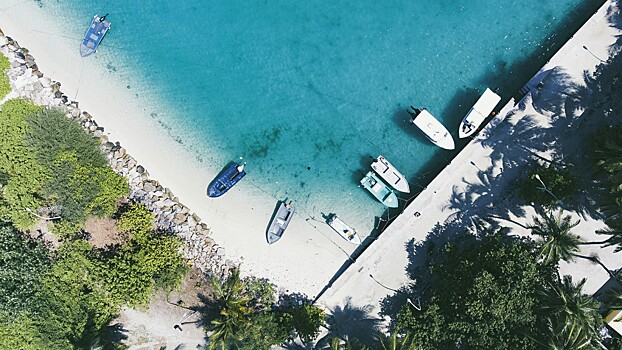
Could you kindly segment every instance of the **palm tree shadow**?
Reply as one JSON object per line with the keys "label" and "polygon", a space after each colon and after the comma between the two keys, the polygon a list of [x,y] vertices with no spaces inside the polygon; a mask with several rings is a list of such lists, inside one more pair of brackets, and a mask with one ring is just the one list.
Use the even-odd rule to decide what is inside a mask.
{"label": "palm tree shadow", "polygon": [[361,344],[372,347],[376,342],[376,338],[380,333],[382,319],[373,317],[370,314],[373,308],[371,305],[357,306],[352,304],[351,298],[345,298],[343,306],[336,306],[330,311],[330,315],[327,320],[327,324],[328,334],[317,341],[316,348],[326,347],[332,338],[338,338],[344,340],[355,339]]}

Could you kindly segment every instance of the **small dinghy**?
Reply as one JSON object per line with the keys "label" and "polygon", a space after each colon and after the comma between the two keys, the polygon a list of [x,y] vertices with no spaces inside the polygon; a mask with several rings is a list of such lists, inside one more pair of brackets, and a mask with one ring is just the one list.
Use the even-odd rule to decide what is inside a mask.
{"label": "small dinghy", "polygon": [[496,106],[500,101],[501,97],[487,87],[482,95],[463,119],[459,129],[459,138],[465,138],[474,134],[485,120],[493,111]]}
{"label": "small dinghy", "polygon": [[276,213],[270,223],[266,235],[268,244],[272,244],[279,240],[288,226],[293,217],[295,212],[295,208],[291,206],[291,201],[289,204],[285,204],[282,200]]}
{"label": "small dinghy", "polygon": [[346,224],[335,214],[331,214],[327,221],[328,225],[332,227],[339,235],[349,242],[353,244],[360,245],[361,241],[360,237],[358,235],[355,230]]}
{"label": "small dinghy", "polygon": [[409,184],[404,175],[401,173],[390,163],[380,154],[371,164],[372,169],[384,180],[391,186],[395,189],[401,192],[406,193],[410,193]]}
{"label": "small dinghy", "polygon": [[360,184],[365,188],[377,199],[386,206],[391,208],[395,208],[399,205],[396,194],[381,180],[371,171],[370,171],[361,179]]}
{"label": "small dinghy", "polygon": [[208,197],[217,197],[221,196],[225,193],[231,188],[240,180],[247,174],[244,170],[246,163],[240,165],[236,162],[232,162],[229,166],[222,171],[208,186]]}
{"label": "small dinghy", "polygon": [[413,118],[409,121],[420,129],[431,142],[442,148],[449,150],[455,149],[454,141],[448,130],[431,114],[426,109],[420,110],[410,106],[412,110],[408,110],[408,112]]}
{"label": "small dinghy", "polygon": [[111,24],[106,18],[107,14],[101,17],[95,15],[90,25],[80,46],[80,53],[83,58],[95,52],[111,25]]}

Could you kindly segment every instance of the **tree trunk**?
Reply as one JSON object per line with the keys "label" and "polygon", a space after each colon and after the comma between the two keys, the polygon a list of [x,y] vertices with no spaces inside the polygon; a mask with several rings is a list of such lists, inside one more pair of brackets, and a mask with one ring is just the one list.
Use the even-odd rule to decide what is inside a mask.
{"label": "tree trunk", "polygon": [[511,219],[501,217],[494,215],[488,215],[488,217],[495,218],[495,219],[499,219],[511,222],[525,229],[529,229],[528,227],[518,222]]}

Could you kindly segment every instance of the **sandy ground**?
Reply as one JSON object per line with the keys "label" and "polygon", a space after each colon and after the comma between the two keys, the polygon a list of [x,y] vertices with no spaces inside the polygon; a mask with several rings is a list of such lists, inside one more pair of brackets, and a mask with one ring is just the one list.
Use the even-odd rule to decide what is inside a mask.
{"label": "sandy ground", "polygon": [[[313,297],[346,259],[355,247],[341,238],[321,221],[308,220],[298,214],[291,223],[285,236],[276,244],[270,246],[266,243],[265,231],[276,205],[274,198],[243,181],[223,197],[212,200],[205,195],[207,185],[216,174],[200,167],[199,163],[150,116],[152,106],[159,106],[154,102],[158,97],[149,89],[139,91],[127,88],[128,81],[107,73],[106,61],[116,59],[107,56],[104,47],[97,53],[84,59],[78,53],[79,43],[69,35],[50,35],[56,33],[67,34],[67,24],[50,17],[32,1],[6,0],[0,4],[0,28],[22,46],[28,48],[38,64],[40,71],[52,79],[62,83],[61,91],[78,102],[81,109],[90,113],[112,141],[121,141],[121,145],[146,168],[152,177],[168,188],[211,228],[213,238],[224,250],[228,258],[241,264],[241,274],[266,277],[285,290],[299,291]],[[114,25],[108,35],[114,35]],[[112,13],[109,18],[114,22]]]}
{"label": "sandy ground", "polygon": [[[167,296],[161,291],[146,309],[124,309],[119,317],[114,322],[124,338],[124,343],[130,346],[130,350],[172,349],[181,350],[188,350],[200,348],[205,345],[206,334],[200,321],[199,313],[193,313],[191,309],[202,306],[198,296],[204,289],[204,285],[196,284],[200,281],[198,272],[194,271],[191,275],[178,290],[171,293]],[[181,301],[182,306],[176,305]],[[176,324],[180,328],[175,328]]]}
{"label": "sandy ground", "polygon": [[[495,207],[504,206],[504,189],[509,185],[502,182],[505,163],[523,155],[510,152],[501,153],[502,159],[488,144],[515,137],[521,133],[510,133],[511,129],[526,116],[534,116],[545,128],[549,115],[543,115],[534,108],[534,103],[541,103],[528,97],[514,109],[510,103],[488,127],[456,157],[383,233],[380,238],[320,297],[320,303],[330,308],[336,305],[343,305],[345,300],[351,297],[351,303],[360,307],[367,305],[373,306],[372,315],[381,310],[381,299],[411,282],[407,275],[406,269],[411,259],[416,262],[417,258],[409,255],[413,250],[409,243],[414,239],[413,244],[423,241],[436,225],[456,217],[469,217],[476,210],[493,211]],[[612,1],[608,1],[543,68],[541,73],[553,68],[562,69],[578,82],[583,82],[583,71],[593,72],[597,64],[609,57],[609,48],[619,34],[606,19],[605,14]],[[584,291],[592,294],[610,278],[598,265],[587,263],[582,259],[570,264],[563,264],[560,269],[562,274],[571,274],[576,281],[588,276]],[[612,249],[584,246],[580,252],[587,255],[596,253],[609,268],[616,269],[621,267],[622,262]],[[604,238],[593,233],[596,229],[603,228],[602,222],[582,217],[582,222],[574,231],[587,240],[600,240]],[[524,207],[520,217],[510,215],[511,219],[523,224],[530,224],[534,211]],[[505,220],[503,223],[513,228],[515,234],[527,234],[526,230]],[[541,98],[555,98],[560,96],[553,91],[548,95],[542,94]],[[486,203],[475,209],[475,202]]]}

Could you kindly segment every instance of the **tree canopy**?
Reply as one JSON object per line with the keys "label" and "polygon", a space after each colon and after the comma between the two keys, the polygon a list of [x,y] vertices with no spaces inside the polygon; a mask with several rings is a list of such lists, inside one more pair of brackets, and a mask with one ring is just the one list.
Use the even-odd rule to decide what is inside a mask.
{"label": "tree canopy", "polygon": [[537,264],[538,254],[535,244],[528,240],[506,237],[500,232],[495,232],[478,239],[471,235],[462,235],[446,244],[438,254],[434,254],[426,266],[429,276],[421,311],[414,310],[410,305],[404,306],[398,317],[398,328],[410,332],[415,343],[422,348],[437,348],[450,349],[460,346],[472,349],[508,348],[515,349],[533,349],[535,344],[526,334],[541,334],[541,323],[537,314],[543,299],[537,292],[539,286],[554,279],[555,274],[552,268]]}

